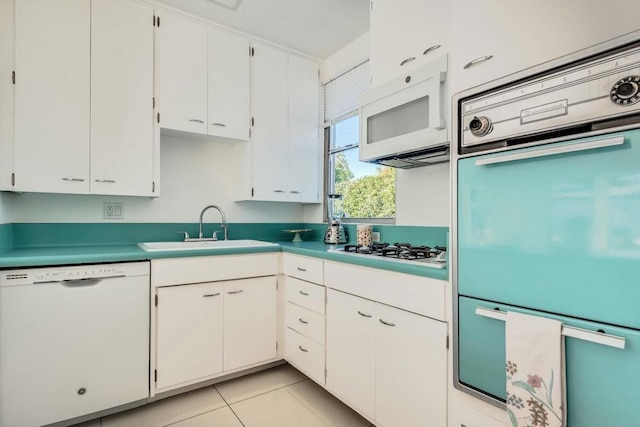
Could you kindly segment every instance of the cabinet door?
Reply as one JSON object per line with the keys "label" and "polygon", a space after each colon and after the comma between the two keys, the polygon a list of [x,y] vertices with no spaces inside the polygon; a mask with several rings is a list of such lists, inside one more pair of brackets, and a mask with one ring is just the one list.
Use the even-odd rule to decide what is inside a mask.
{"label": "cabinet door", "polygon": [[153,95],[153,26],[149,25],[153,18],[153,9],[149,6],[128,0],[92,0],[91,31],[91,178],[90,189],[92,194],[109,194],[151,196],[154,168]]}
{"label": "cabinet door", "polygon": [[[11,175],[14,171],[14,86],[9,79],[5,79],[0,86],[0,190],[12,190]],[[14,0],[0,0],[0,75],[5,76],[10,76],[15,69],[15,44],[14,40],[15,34],[14,26],[15,26],[14,14],[15,7]]]}
{"label": "cabinet door", "polygon": [[373,418],[375,413],[375,334],[376,328],[375,305],[372,301],[329,289],[327,307],[326,370],[326,388],[363,414]]}
{"label": "cabinet door", "polygon": [[223,298],[223,285],[218,283],[199,284],[158,288],[157,324],[157,389],[162,389],[193,381],[222,371]]}
{"label": "cabinet door", "polygon": [[254,195],[252,200],[285,201],[289,199],[287,178],[288,158],[287,142],[288,134],[288,55],[283,51],[262,45],[254,45],[253,68],[253,110],[254,124],[251,145],[253,162],[252,167]]}
{"label": "cabinet door", "polygon": [[289,159],[288,166],[288,190],[290,200],[298,202],[318,202],[320,182],[319,169],[320,162],[319,141],[320,124],[319,113],[319,103],[320,86],[318,74],[318,66],[316,62],[290,54],[289,59],[289,92],[288,97],[289,113],[288,152]]}
{"label": "cabinet door", "polygon": [[450,35],[450,7],[448,1],[434,0],[404,0],[400,2],[392,0],[373,0],[370,15],[371,75],[373,85],[378,85],[448,52]]}
{"label": "cabinet door", "polygon": [[376,312],[376,412],[375,419],[379,426],[435,426],[446,426],[447,355],[446,344],[447,327],[445,323],[377,303]]}
{"label": "cabinet door", "polygon": [[[638,6],[635,0],[614,0],[610,2],[595,2],[587,7],[575,7],[575,3],[544,0],[533,2],[511,2],[495,0],[453,0],[451,4],[453,20],[452,25],[452,54],[451,58],[452,94],[542,63],[613,38],[638,29],[637,20],[633,13],[615,13],[615,11],[632,10]],[[464,66],[471,61],[492,54],[492,59],[478,63],[465,70]],[[601,22],[603,16],[616,15],[615,25],[605,25]],[[539,26],[540,21],[545,23],[544,30]]]}
{"label": "cabinet door", "polygon": [[241,140],[249,140],[250,116],[250,69],[249,40],[234,35],[220,30],[208,28],[208,134],[210,135]]}
{"label": "cabinet door", "polygon": [[224,371],[230,370],[276,358],[277,303],[276,282],[275,276],[264,277],[225,282],[224,287],[225,296],[224,319]]}
{"label": "cabinet door", "polygon": [[157,29],[157,60],[159,87],[160,126],[164,128],[207,135],[207,28],[190,20],[167,13],[161,13],[160,18],[160,25]]}
{"label": "cabinet door", "polygon": [[90,2],[86,0],[20,0],[15,3],[15,66],[16,76],[15,99],[15,190],[61,193],[89,193],[90,87]]}

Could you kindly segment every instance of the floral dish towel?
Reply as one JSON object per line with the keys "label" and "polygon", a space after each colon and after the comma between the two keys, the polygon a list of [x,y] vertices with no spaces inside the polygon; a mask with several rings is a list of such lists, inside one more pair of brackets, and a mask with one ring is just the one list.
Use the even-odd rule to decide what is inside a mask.
{"label": "floral dish towel", "polygon": [[551,319],[512,312],[507,312],[506,327],[506,379],[508,425],[512,427],[566,427],[566,420],[564,341],[562,334],[562,322]]}

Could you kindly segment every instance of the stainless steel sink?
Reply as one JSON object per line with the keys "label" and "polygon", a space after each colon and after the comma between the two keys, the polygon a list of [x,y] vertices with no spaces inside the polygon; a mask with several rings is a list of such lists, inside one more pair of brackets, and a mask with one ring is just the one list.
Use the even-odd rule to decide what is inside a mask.
{"label": "stainless steel sink", "polygon": [[138,246],[142,249],[149,252],[160,251],[189,251],[238,248],[251,248],[273,246],[277,246],[277,244],[263,241],[244,239],[246,240],[228,240],[206,241],[197,241],[185,242],[181,241],[175,242],[148,242],[138,243]]}

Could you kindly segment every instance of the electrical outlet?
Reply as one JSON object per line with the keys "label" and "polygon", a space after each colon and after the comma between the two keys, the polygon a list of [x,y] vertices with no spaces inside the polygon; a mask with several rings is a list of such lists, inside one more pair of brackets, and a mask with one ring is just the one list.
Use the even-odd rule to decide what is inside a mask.
{"label": "electrical outlet", "polygon": [[120,202],[104,202],[103,206],[104,220],[124,220],[124,203]]}
{"label": "electrical outlet", "polygon": [[381,240],[380,232],[372,232],[372,241],[375,242],[380,242]]}

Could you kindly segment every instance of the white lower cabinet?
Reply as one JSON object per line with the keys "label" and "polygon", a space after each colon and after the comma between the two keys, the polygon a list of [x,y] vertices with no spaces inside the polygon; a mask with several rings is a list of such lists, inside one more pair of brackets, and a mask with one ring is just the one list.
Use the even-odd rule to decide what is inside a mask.
{"label": "white lower cabinet", "polygon": [[447,327],[446,323],[328,288],[326,363],[328,389],[364,415],[375,421],[378,427],[415,426],[446,427],[446,354]]}
{"label": "white lower cabinet", "polygon": [[158,289],[157,332],[157,369],[158,373],[156,387],[161,389],[218,373],[222,371],[223,363],[222,347],[223,339],[223,283],[205,283],[191,285],[166,287]]}
{"label": "white lower cabinet", "polygon": [[375,412],[375,385],[376,381],[375,350],[375,311],[376,303],[362,298],[329,289],[327,301],[327,348],[326,357],[327,379],[327,388],[355,409],[373,420]]}
{"label": "white lower cabinet", "polygon": [[152,396],[276,360],[278,318],[277,309],[277,254],[244,255],[152,260],[152,287],[153,307],[151,319],[151,386]]}
{"label": "white lower cabinet", "polygon": [[224,354],[223,367],[226,371],[254,364],[265,360],[274,359],[276,355],[277,301],[276,290],[276,277],[266,277],[225,282],[224,287]]}

